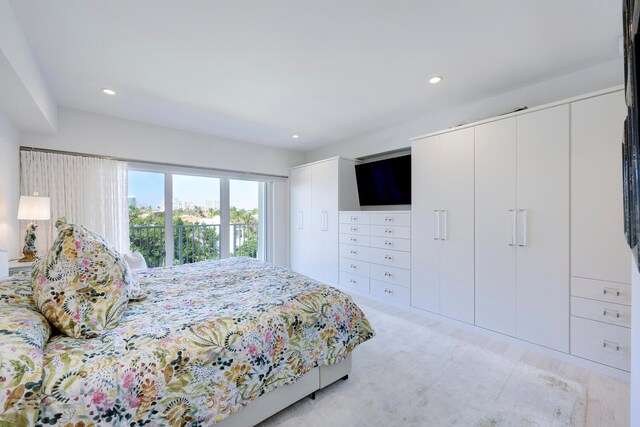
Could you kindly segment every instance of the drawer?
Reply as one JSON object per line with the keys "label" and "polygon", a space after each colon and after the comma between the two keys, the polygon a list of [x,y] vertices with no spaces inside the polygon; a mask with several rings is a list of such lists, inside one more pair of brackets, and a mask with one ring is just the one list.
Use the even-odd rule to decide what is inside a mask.
{"label": "drawer", "polygon": [[630,371],[630,329],[626,328],[577,317],[571,315],[571,353],[574,355],[623,370]]}
{"label": "drawer", "polygon": [[370,224],[370,217],[368,213],[352,212],[340,212],[339,217],[339,222],[349,224]]}
{"label": "drawer", "polygon": [[373,225],[391,225],[404,226],[409,227],[411,222],[410,219],[410,213],[371,213],[370,222]]}
{"label": "drawer", "polygon": [[410,270],[408,270],[392,267],[375,264],[370,264],[369,269],[369,276],[372,280],[376,280],[393,284],[405,287],[409,287],[411,282],[411,277]]}
{"label": "drawer", "polygon": [[368,236],[349,234],[340,234],[339,239],[340,243],[352,245],[365,246],[369,246],[370,241],[370,237]]}
{"label": "drawer", "polygon": [[410,303],[410,289],[374,280],[370,280],[370,294],[377,297],[396,304],[409,305]]}
{"label": "drawer", "polygon": [[403,252],[385,249],[371,248],[369,252],[369,262],[382,265],[395,267],[403,269],[410,269],[410,252]]}
{"label": "drawer", "polygon": [[363,224],[349,224],[341,223],[339,227],[340,233],[349,234],[365,235],[369,235],[370,230],[369,225]]}
{"label": "drawer", "polygon": [[580,297],[629,305],[631,304],[631,285],[627,284],[575,277],[571,277],[571,295]]}
{"label": "drawer", "polygon": [[339,281],[340,285],[354,289],[369,294],[369,278],[358,275],[345,272],[341,271],[339,275]]}
{"label": "drawer", "polygon": [[344,244],[340,244],[339,251],[339,257],[346,258],[356,260],[365,261],[365,262],[369,261],[370,251],[368,247]]}
{"label": "drawer", "polygon": [[340,258],[339,265],[340,267],[340,271],[356,274],[361,276],[368,277],[369,275],[369,262],[355,260],[344,258]]}
{"label": "drawer", "polygon": [[410,238],[410,227],[392,226],[372,225],[370,231],[371,236],[388,237],[406,239]]}
{"label": "drawer", "polygon": [[370,240],[370,246],[373,248],[392,249],[392,250],[409,252],[411,248],[410,240],[406,239],[402,239],[383,237],[378,237],[372,236]]}
{"label": "drawer", "polygon": [[598,321],[626,327],[631,327],[631,306],[582,298],[573,296],[571,299],[571,315]]}

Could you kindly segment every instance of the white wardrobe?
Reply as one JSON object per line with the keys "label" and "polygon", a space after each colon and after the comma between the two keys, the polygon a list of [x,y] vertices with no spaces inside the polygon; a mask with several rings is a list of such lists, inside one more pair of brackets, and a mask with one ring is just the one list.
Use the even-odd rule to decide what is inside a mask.
{"label": "white wardrobe", "polygon": [[339,281],[338,271],[339,255],[339,210],[354,210],[359,208],[355,176],[355,161],[337,157],[292,168],[290,175],[290,257],[291,269],[320,281],[336,285]]}
{"label": "white wardrobe", "polygon": [[415,309],[425,310],[620,369],[628,370],[630,309],[629,249],[625,246],[623,231],[621,167],[621,142],[625,112],[623,92],[609,90],[417,138],[412,141],[412,264],[411,304]]}

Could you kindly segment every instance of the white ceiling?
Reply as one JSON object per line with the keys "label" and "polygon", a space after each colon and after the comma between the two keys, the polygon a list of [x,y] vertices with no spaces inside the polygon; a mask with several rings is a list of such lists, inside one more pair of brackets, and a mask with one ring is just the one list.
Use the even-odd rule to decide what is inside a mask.
{"label": "white ceiling", "polygon": [[[12,0],[12,5],[57,101],[63,106],[255,143],[306,150],[337,142],[614,59],[618,56],[618,40],[621,34],[621,0],[401,0],[272,0],[268,1],[170,0]],[[446,77],[440,85],[429,85],[426,80],[435,74]],[[102,87],[111,87],[119,93],[113,98],[99,92]],[[291,138],[293,133],[300,133],[298,141]]]}

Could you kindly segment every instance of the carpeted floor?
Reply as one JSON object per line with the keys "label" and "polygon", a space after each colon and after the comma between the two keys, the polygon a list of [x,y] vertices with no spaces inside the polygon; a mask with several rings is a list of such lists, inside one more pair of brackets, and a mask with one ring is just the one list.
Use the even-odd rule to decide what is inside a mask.
{"label": "carpeted floor", "polygon": [[354,351],[352,372],[347,381],[340,381],[317,393],[316,400],[304,399],[263,422],[260,427],[283,426],[325,427],[338,426],[538,426],[584,426],[587,398],[587,391],[583,385],[440,333],[424,326],[359,303],[376,331],[377,336]]}

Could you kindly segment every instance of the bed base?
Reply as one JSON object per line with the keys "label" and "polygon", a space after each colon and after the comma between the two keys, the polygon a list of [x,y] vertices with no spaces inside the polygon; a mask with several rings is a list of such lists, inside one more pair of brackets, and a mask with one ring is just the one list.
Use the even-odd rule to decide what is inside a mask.
{"label": "bed base", "polygon": [[346,359],[338,364],[316,368],[303,375],[296,383],[280,387],[258,398],[231,416],[214,425],[217,427],[244,427],[253,426],[257,424],[305,397],[315,398],[315,392],[341,379],[346,380],[351,370],[351,354]]}

